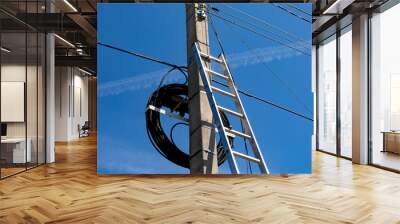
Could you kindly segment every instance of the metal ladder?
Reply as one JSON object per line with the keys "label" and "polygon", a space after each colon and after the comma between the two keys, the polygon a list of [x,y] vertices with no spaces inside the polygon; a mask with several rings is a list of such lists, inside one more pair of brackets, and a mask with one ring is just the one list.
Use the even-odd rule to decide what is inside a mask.
{"label": "metal ladder", "polygon": [[[193,54],[200,72],[201,79],[202,79],[205,91],[213,113],[214,124],[219,132],[221,140],[225,149],[232,174],[240,174],[237,163],[236,157],[239,157],[245,160],[258,164],[261,173],[265,174],[269,174],[269,171],[264,160],[262,153],[259,148],[258,144],[251,126],[236,88],[229,69],[223,54],[221,53],[218,58],[205,54],[200,51],[197,42],[193,46]],[[237,136],[249,140],[252,149],[255,157],[250,156],[233,150],[228,140],[228,136],[236,137]],[[221,118],[220,111],[239,117],[244,129],[244,133],[224,126]],[[230,97],[234,102],[236,107],[236,111],[217,105],[214,94],[221,94]],[[210,84],[216,80],[211,79],[214,76],[226,81],[226,86],[229,87],[229,91],[225,91]],[[207,68],[206,61],[209,62],[213,61],[219,64],[224,72],[224,74],[222,74]],[[208,75],[211,77],[209,81]]]}

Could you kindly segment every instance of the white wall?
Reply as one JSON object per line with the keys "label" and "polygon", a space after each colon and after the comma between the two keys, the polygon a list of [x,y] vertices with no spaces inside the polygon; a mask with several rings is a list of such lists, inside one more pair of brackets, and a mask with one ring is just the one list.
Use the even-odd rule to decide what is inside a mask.
{"label": "white wall", "polygon": [[72,112],[71,127],[72,127],[71,132],[71,134],[73,138],[79,138],[78,125],[82,125],[86,122],[84,121],[88,121],[88,77],[86,76],[82,76],[83,73],[78,72],[80,73],[76,74],[77,70],[74,70],[75,73],[73,83],[74,88],[71,89],[75,90],[73,92],[74,96],[71,98],[75,101],[70,103],[74,106],[71,108]]}
{"label": "white wall", "polygon": [[56,67],[56,80],[55,87],[56,85],[55,96],[55,121],[56,125],[55,138],[56,141],[70,141],[79,138],[78,125],[83,125],[85,121],[88,121],[88,77],[75,68],[69,67]]}
{"label": "white wall", "polygon": [[69,94],[68,96],[70,81],[69,68],[65,67],[56,67],[55,70],[55,141],[64,141],[68,140],[68,132],[69,127],[68,124],[69,110],[68,112],[69,104]]}

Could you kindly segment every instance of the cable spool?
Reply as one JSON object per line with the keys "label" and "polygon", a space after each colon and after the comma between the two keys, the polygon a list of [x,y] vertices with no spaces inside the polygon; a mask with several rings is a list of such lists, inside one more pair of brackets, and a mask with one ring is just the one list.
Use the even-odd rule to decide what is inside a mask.
{"label": "cable spool", "polygon": [[[168,137],[161,124],[160,113],[152,110],[146,110],[145,117],[146,115],[146,123],[147,133],[150,140],[155,149],[165,158],[177,165],[186,168],[190,169],[190,156],[186,153],[177,147],[172,138],[173,129],[178,125],[187,123],[178,123],[173,126]],[[177,84],[175,83],[162,86],[153,92],[148,101],[146,108],[152,105],[158,108],[167,107],[173,112],[179,113],[180,117],[188,113],[188,86],[185,84]],[[225,151],[220,140],[217,146],[218,165],[221,165],[226,159]],[[229,127],[230,125],[229,121],[225,113],[221,112],[222,119],[225,126]],[[230,144],[233,145],[233,138],[229,137]]]}

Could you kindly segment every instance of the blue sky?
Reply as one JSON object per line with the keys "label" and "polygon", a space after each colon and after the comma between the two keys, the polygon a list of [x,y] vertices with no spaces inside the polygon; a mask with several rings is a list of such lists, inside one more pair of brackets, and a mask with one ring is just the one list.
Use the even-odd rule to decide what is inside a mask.
{"label": "blue sky", "polygon": [[[159,64],[134,57],[102,46],[98,46],[98,173],[107,174],[157,174],[188,173],[188,170],[177,166],[162,157],[151,145],[146,133],[145,118],[145,108],[148,98],[157,87],[161,77],[169,68]],[[302,54],[294,50],[231,25],[214,17],[213,21],[220,35],[232,73],[238,88],[285,106],[312,117],[311,68],[311,56]],[[140,53],[176,64],[186,65],[186,39],[185,8],[184,4],[98,4],[98,42]],[[271,173],[311,173],[311,137],[313,125],[311,121],[299,118],[250,98],[242,96],[242,100],[263,154]],[[311,25],[290,15],[270,4],[229,4],[295,35],[299,39],[290,43],[294,46],[311,54]],[[188,129],[181,125],[174,134],[174,139],[181,148],[188,152]],[[216,56],[220,51],[210,27],[210,39],[212,52]],[[181,83],[185,80],[177,73],[172,73],[166,83],[177,82]],[[234,15],[232,9],[222,4],[209,4],[226,12]],[[297,4],[296,6],[310,12],[311,4]],[[222,173],[229,173],[229,167],[225,164],[219,168]],[[174,123],[171,119],[163,118],[166,128]],[[252,28],[267,34],[266,30]],[[241,168],[246,169],[246,164],[240,163]],[[236,140],[239,147],[241,140]],[[253,20],[241,16],[248,21]],[[260,24],[265,29],[269,28]]]}

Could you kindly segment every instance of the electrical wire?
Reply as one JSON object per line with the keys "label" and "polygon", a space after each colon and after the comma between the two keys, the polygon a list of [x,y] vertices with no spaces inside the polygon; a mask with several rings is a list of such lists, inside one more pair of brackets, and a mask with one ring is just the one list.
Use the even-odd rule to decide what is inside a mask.
{"label": "electrical wire", "polygon": [[[269,100],[258,97],[246,91],[241,91],[243,90],[238,89],[238,93],[239,92],[246,96],[250,97],[259,101],[260,102],[264,103],[281,110],[292,114],[304,119],[308,120],[313,121],[313,119],[306,116],[291,109],[277,104]],[[154,62],[163,64],[172,67],[177,67],[182,68],[182,71],[184,68],[188,69],[184,66],[180,66],[169,63],[168,62],[162,63],[152,58],[147,56],[141,57],[142,56],[138,56],[136,57],[140,57],[144,59],[150,60]],[[141,54],[139,54],[121,49],[124,52],[126,52],[131,55],[135,56]],[[100,44],[107,47],[111,47],[111,48],[119,51],[119,48],[114,47],[110,46],[112,45]]]}
{"label": "electrical wire", "polygon": [[213,11],[208,11],[208,14],[213,16],[225,22],[229,23],[238,27],[242,29],[246,30],[250,32],[266,39],[270,41],[272,41],[284,46],[292,49],[304,55],[311,56],[309,53],[302,51],[302,50],[287,44],[279,40],[277,40],[268,36],[253,29],[237,23],[212,12]]}
{"label": "electrical wire", "polygon": [[[258,53],[253,51],[253,52],[257,58],[257,59],[261,61],[261,63],[265,69],[277,79],[287,90],[292,96],[304,109],[310,113],[312,113],[312,111],[300,98],[295,92],[295,91],[291,89],[289,85],[282,79],[280,78],[278,74],[271,69],[265,62],[262,62],[261,57]],[[241,41],[248,51],[251,51],[251,49],[248,43],[241,38],[240,39]]]}
{"label": "electrical wire", "polygon": [[304,14],[308,16],[312,17],[312,14],[311,14],[300,8],[291,3],[286,3],[286,5]]}
{"label": "electrical wire", "polygon": [[[282,35],[265,28],[266,27],[261,27],[249,22],[249,21],[244,20],[242,17],[238,17],[231,14],[223,11],[217,8],[214,7],[210,9],[214,11],[208,11],[212,16],[216,16],[218,18],[223,21],[239,27],[240,28],[248,31],[270,41],[277,43],[283,46],[307,55],[307,51],[311,49],[308,48],[303,46],[294,46],[293,41],[304,42],[304,43],[307,41],[300,39],[302,38],[296,38],[296,40],[291,39],[286,36],[282,36]],[[269,33],[268,35],[263,32],[258,31],[255,29],[261,29]],[[221,12],[223,14],[231,18],[227,18],[225,17],[220,15]],[[268,36],[272,34],[273,35],[275,36]],[[216,12],[217,14],[213,13]],[[289,43],[286,42],[291,42]]]}
{"label": "electrical wire", "polygon": [[[303,102],[300,98],[290,87],[285,81],[280,78],[278,74],[273,71],[266,63],[261,63],[269,73],[271,73],[287,90],[294,98],[297,102],[301,105],[310,113],[312,113],[311,109]],[[220,44],[222,42],[219,40],[219,36],[215,27],[210,17],[211,26],[217,38],[220,48],[222,48],[222,44]],[[249,51],[251,51],[250,47],[247,42],[245,42],[241,37],[240,39],[242,43],[247,49]],[[257,52],[254,52],[252,53],[256,56],[258,60],[262,62],[261,57]],[[231,36],[237,37],[240,35],[238,34],[237,35],[233,35]],[[234,32],[232,28],[231,30],[233,32]],[[227,27],[231,28],[230,26]]]}
{"label": "electrical wire", "polygon": [[221,51],[224,56],[226,55],[221,41],[218,33],[215,26],[214,25],[213,21],[211,17],[207,18],[209,19],[212,30],[216,38],[218,44]]}
{"label": "electrical wire", "polygon": [[[151,143],[153,146],[163,157],[177,165],[188,168],[189,166],[188,155],[182,151],[173,144],[168,138],[163,129],[161,125],[160,117],[160,113],[150,110],[146,110],[145,116],[146,118],[146,130]],[[186,85],[178,84],[169,84],[158,89],[152,94],[148,101],[147,106],[151,105],[161,109],[162,104],[169,104],[175,101],[177,101],[170,97],[164,97],[170,95],[179,96],[183,94],[187,91]],[[177,111],[185,109],[183,108],[176,108]]]}
{"label": "electrical wire", "polygon": [[[145,114],[146,120],[146,128],[148,136],[153,146],[163,157],[177,165],[186,168],[190,168],[190,160],[194,155],[190,156],[179,148],[175,143],[172,136],[175,128],[179,123],[173,125],[169,133],[170,138],[169,139],[161,124],[160,114],[159,112],[148,109]],[[173,112],[179,113],[182,116],[188,113],[188,86],[184,84],[177,84],[175,83],[162,86],[153,92],[148,101],[146,107],[147,108],[151,105],[160,108],[164,107],[168,108]],[[218,164],[221,165],[226,159],[226,155],[221,141],[221,139],[217,145],[217,152]],[[224,126],[230,127],[230,123],[225,113],[221,112],[221,116]],[[232,146],[234,143],[234,139],[229,136],[229,141]]]}
{"label": "electrical wire", "polygon": [[[173,112],[178,112],[183,118],[187,112],[188,114],[188,77],[179,65],[178,67],[173,67],[163,75],[159,83],[158,87],[150,97],[146,108],[149,108],[150,105],[155,106],[158,108],[167,107]],[[146,127],[148,136],[153,146],[163,157],[179,166],[190,169],[190,160],[196,154],[190,155],[190,156],[182,151],[175,143],[173,139],[173,132],[176,127],[183,124],[188,125],[187,123],[180,122],[176,123],[171,127],[168,139],[162,127],[160,117],[160,113],[147,109],[145,114],[146,116]],[[184,75],[186,80],[184,84],[171,84],[163,86],[165,79],[175,70],[179,70]],[[217,155],[218,165],[221,165],[226,159],[226,154],[221,141],[217,144]],[[221,117],[225,126],[229,126],[231,125],[225,113],[221,112]],[[230,145],[233,145],[233,138],[229,138]]]}
{"label": "electrical wire", "polygon": [[276,3],[273,3],[273,5],[287,13],[299,19],[309,23],[311,23],[313,22],[309,20],[291,11]]}
{"label": "electrical wire", "polygon": [[169,134],[172,143],[175,145],[177,144],[174,142],[173,136],[173,132],[176,127],[180,125],[183,125],[188,126],[188,124],[183,122],[179,122],[177,123],[176,123],[171,127],[170,132],[170,136]]}
{"label": "electrical wire", "polygon": [[[244,11],[240,9],[234,7],[228,4],[224,3],[225,6],[230,9],[241,14],[254,20],[262,24],[266,25],[266,27],[274,29],[290,37],[291,40],[294,40],[303,42],[307,42],[307,41],[300,37],[281,28],[280,27],[266,21],[266,20],[259,18]],[[221,9],[215,8],[216,9],[224,13]],[[288,37],[284,38],[287,39],[288,39]],[[227,14],[226,11],[225,14]]]}
{"label": "electrical wire", "polygon": [[[147,60],[162,64],[171,67],[163,76],[157,89],[150,97],[146,106],[147,108],[151,105],[158,108],[167,107],[173,112],[177,112],[182,116],[188,112],[188,102],[187,98],[188,92],[188,86],[185,84],[170,84],[163,86],[162,85],[167,75],[168,75],[174,70],[179,70],[182,74],[187,67],[176,65],[140,54],[132,52],[106,44],[98,43],[100,45],[122,52]],[[160,117],[160,113],[149,109],[147,109],[145,115],[146,121],[146,131],[152,145],[163,157],[177,165],[186,168],[190,169],[190,161],[197,153],[193,154],[190,156],[177,147],[173,140],[172,133],[175,127],[180,124],[175,124],[170,131],[170,139],[165,133],[162,127]],[[272,106],[306,119],[312,120],[300,114],[266,100],[240,90],[238,90],[241,94],[258,100]],[[217,146],[217,155],[218,165],[223,164],[226,159],[226,155],[220,138],[220,140]],[[221,116],[224,126],[229,127],[230,125],[226,114],[221,112]],[[233,148],[234,138],[229,137],[229,143]],[[186,81],[187,83],[187,76],[185,73]],[[245,142],[245,146],[247,149],[247,145]]]}
{"label": "electrical wire", "polygon": [[216,11],[220,14],[224,14],[224,15],[229,17],[234,20],[239,21],[242,23],[246,24],[246,26],[250,26],[256,29],[259,29],[263,31],[268,33],[268,35],[272,35],[271,39],[272,38],[277,38],[281,40],[284,40],[288,42],[292,42],[294,40],[289,38],[288,37],[277,33],[272,31],[271,29],[265,26],[261,26],[258,24],[249,22],[242,17],[240,16],[236,16],[230,13],[228,13],[217,8],[213,7],[214,8],[210,8],[214,11]]}
{"label": "electrical wire", "polygon": [[[220,36],[217,30],[211,17],[209,17],[211,28],[215,36],[221,51],[224,54],[222,55],[226,55],[225,52],[224,48],[221,41]],[[249,170],[251,175],[253,173],[252,168],[250,161],[248,161],[246,165],[246,169],[248,172]],[[244,144],[245,148],[245,151],[248,156],[249,152],[247,145],[247,140],[245,139],[243,139]],[[244,127],[242,120],[240,120],[240,121],[242,132],[245,132]],[[228,86],[226,84],[217,81],[217,83],[226,87]],[[249,94],[245,94],[246,96],[254,98],[255,97]],[[278,76],[274,73],[267,67],[268,70],[276,76]],[[279,80],[285,84],[282,80],[277,77],[278,79]],[[235,82],[232,74],[233,83],[234,82]],[[288,86],[284,85],[290,90],[291,90]],[[294,94],[298,100],[297,96],[298,95]],[[214,82],[216,81],[214,80],[213,80]],[[258,98],[257,96],[256,99]]]}
{"label": "electrical wire", "polygon": [[[299,117],[313,122],[313,119],[307,116],[293,110],[284,106],[279,105],[271,101],[254,95],[246,91],[245,91],[238,89],[238,92],[250,98],[252,98],[259,101],[269,105],[277,109],[279,109],[287,112],[291,114]],[[216,80],[212,80],[215,82],[223,86],[228,87],[225,83],[220,82]]]}
{"label": "electrical wire", "polygon": [[97,43],[97,44],[105,47],[131,55],[147,60],[149,60],[158,63],[174,68],[182,69],[186,69],[187,71],[187,67],[185,66],[181,66],[169,63],[170,62],[166,62],[159,59],[154,58],[137,53],[133,52],[120,48],[108,44],[104,44],[100,42]]}
{"label": "electrical wire", "polygon": [[280,109],[297,116],[313,122],[313,119],[307,116],[300,113],[294,111],[286,107],[276,104],[271,101],[267,100],[249,93],[245,91],[239,90],[238,91],[238,92],[248,97],[253,98],[259,101],[267,104],[276,108]]}
{"label": "electrical wire", "polygon": [[173,67],[175,68],[172,68],[165,73],[162,77],[160,81],[156,91],[157,93],[155,100],[156,102],[158,98],[158,92],[160,91],[158,91],[161,87],[165,80],[168,75],[172,73],[171,72],[177,69],[178,70],[184,75],[185,79],[186,80],[184,84],[187,84],[188,82],[188,77],[183,70],[178,67]]}

